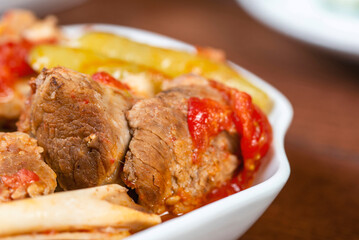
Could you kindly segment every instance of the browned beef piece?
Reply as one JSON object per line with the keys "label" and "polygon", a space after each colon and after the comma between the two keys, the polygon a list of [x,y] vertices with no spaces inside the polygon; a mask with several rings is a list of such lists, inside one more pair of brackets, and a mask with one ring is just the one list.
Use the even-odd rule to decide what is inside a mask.
{"label": "browned beef piece", "polygon": [[139,101],[134,106],[126,115],[133,133],[122,174],[125,183],[136,190],[139,196],[139,203],[158,213],[162,213],[166,211],[176,214],[188,212],[202,204],[203,199],[208,192],[231,178],[238,164],[237,158],[234,154],[237,144],[235,134],[223,132],[213,139],[203,155],[200,163],[195,164],[192,160],[193,143],[188,129],[187,118],[188,99],[191,97],[210,98],[224,104],[219,92],[205,84],[199,85],[193,85],[184,80],[183,84],[172,84],[173,87],[157,95],[156,97]]}
{"label": "browned beef piece", "polygon": [[35,82],[35,92],[30,101],[30,108],[21,118],[19,129],[30,132],[38,141],[39,145],[44,148],[44,156],[45,160],[57,174],[60,185],[64,190],[82,188],[116,182],[120,181],[119,174],[120,163],[124,156],[130,139],[129,131],[124,112],[132,106],[132,99],[128,93],[93,81],[89,76],[61,67],[41,71]]}
{"label": "browned beef piece", "polygon": [[44,161],[41,155],[43,149],[37,145],[36,140],[24,133],[16,132],[11,133],[0,133],[0,202],[4,201],[8,201],[41,195],[52,193],[56,187],[56,175]]}

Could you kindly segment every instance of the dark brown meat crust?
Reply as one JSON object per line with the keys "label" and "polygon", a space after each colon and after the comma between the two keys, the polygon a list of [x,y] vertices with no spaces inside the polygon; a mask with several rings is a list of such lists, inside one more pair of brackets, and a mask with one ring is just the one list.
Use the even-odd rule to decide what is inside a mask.
{"label": "dark brown meat crust", "polygon": [[166,211],[176,214],[188,212],[202,204],[203,198],[210,190],[222,184],[231,177],[238,164],[237,159],[233,154],[237,145],[235,137],[224,131],[211,141],[210,145],[204,154],[199,164],[193,164],[192,157],[193,146],[187,123],[187,112],[188,98],[193,96],[203,98],[210,98],[223,103],[221,95],[214,89],[205,85],[200,86],[186,85],[172,88],[161,93],[154,98],[138,101],[126,115],[133,133],[122,174],[125,183],[136,190],[139,196],[139,203],[158,213],[162,213]]}
{"label": "dark brown meat crust", "polygon": [[57,174],[60,186],[65,190],[82,188],[117,182],[119,181],[119,173],[120,163],[124,156],[130,139],[129,131],[124,112],[132,106],[129,94],[116,89],[95,82],[89,76],[60,67],[47,70],[43,70],[35,82],[36,93],[31,98],[29,111],[22,116],[19,129],[30,132],[38,141],[39,145],[43,147],[45,160]]}
{"label": "dark brown meat crust", "polygon": [[0,201],[7,201],[25,198],[26,197],[34,197],[40,195],[48,194],[54,192],[57,184],[56,181],[56,174],[51,169],[43,160],[41,154],[44,150],[38,146],[35,139],[29,137],[26,133],[14,132],[12,133],[0,133],[0,177],[4,176],[10,176],[15,174],[20,170],[25,169],[35,173],[39,177],[39,181],[35,181],[28,185],[24,185],[14,188],[8,186],[2,182],[1,177],[0,180]]}

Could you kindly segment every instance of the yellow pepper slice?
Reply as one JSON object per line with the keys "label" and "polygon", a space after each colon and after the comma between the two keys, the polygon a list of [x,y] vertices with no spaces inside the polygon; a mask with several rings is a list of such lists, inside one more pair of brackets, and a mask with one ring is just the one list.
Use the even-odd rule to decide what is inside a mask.
{"label": "yellow pepper slice", "polygon": [[131,40],[114,34],[97,32],[91,32],[85,34],[79,38],[77,43],[80,48],[87,49],[97,53],[102,54],[108,57],[149,67],[163,73],[168,76],[173,77],[188,73],[194,73],[199,74],[207,78],[221,82],[245,92],[251,95],[254,103],[258,105],[261,109],[267,113],[271,111],[272,103],[267,94],[242,77],[238,72],[225,63],[215,61],[192,53],[156,47],[151,46],[137,42]]}
{"label": "yellow pepper slice", "polygon": [[115,59],[110,58],[88,50],[71,48],[65,46],[51,45],[40,45],[33,48],[29,55],[29,63],[34,70],[39,72],[44,68],[51,68],[57,66],[61,66],[69,68],[79,72],[85,73],[90,75],[96,72],[103,71],[110,73],[111,75],[127,84],[139,95],[144,97],[148,97],[152,96],[160,90],[161,83],[167,78],[162,74],[147,67],[138,65]]}

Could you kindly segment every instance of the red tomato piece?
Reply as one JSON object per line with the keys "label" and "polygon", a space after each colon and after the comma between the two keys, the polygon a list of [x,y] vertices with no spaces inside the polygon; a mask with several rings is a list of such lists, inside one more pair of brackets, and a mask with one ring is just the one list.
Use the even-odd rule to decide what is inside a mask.
{"label": "red tomato piece", "polygon": [[240,142],[240,147],[244,162],[244,169],[250,172],[254,172],[259,166],[259,161],[268,151],[272,138],[272,129],[266,116],[257,106],[252,103],[251,97],[247,94],[214,81],[210,81],[211,86],[217,89],[221,92],[228,103],[231,107],[234,113],[234,121],[237,130],[242,136]]}
{"label": "red tomato piece", "polygon": [[29,184],[40,180],[37,174],[29,170],[25,169],[21,169],[16,173],[12,175],[8,175],[2,176],[0,177],[3,183],[7,186],[13,188],[17,188],[21,186],[27,185]]}
{"label": "red tomato piece", "polygon": [[92,75],[93,80],[94,80],[101,83],[117,88],[123,90],[130,90],[130,87],[126,84],[119,81],[113,77],[109,74],[105,72],[98,72]]}
{"label": "red tomato piece", "polygon": [[215,81],[210,81],[210,85],[222,93],[223,99],[227,102],[228,106],[224,106],[215,101],[207,99],[190,98],[188,108],[188,126],[195,147],[193,159],[197,160],[201,151],[208,147],[209,139],[224,130],[228,130],[234,125],[239,135],[240,152],[238,156],[240,164],[234,177],[223,185],[213,189],[206,197],[206,204],[233,194],[249,187],[253,180],[253,176],[259,166],[261,158],[268,152],[270,144],[272,140],[272,129],[266,116],[257,106],[252,103],[252,99],[248,94],[226,86]]}
{"label": "red tomato piece", "polygon": [[8,42],[0,45],[0,95],[7,95],[12,91],[10,91],[12,86],[15,82],[17,78],[27,75],[32,73],[33,71],[27,62],[28,53],[32,46],[32,44],[24,40],[17,43],[12,42]]}
{"label": "red tomato piece", "polygon": [[206,99],[201,99],[193,97],[188,100],[188,112],[187,119],[189,131],[191,135],[194,146],[193,154],[192,159],[194,163],[198,163],[200,158],[201,153],[208,147],[211,138],[217,135],[221,132],[225,130],[230,130],[233,126],[232,116],[232,112],[230,108],[226,106],[221,104],[214,100],[205,98]]}
{"label": "red tomato piece", "polygon": [[1,45],[0,46],[0,65],[3,66],[7,66],[9,69],[14,75],[14,76],[19,77],[27,75],[33,72],[33,71],[27,62],[27,58],[30,48],[31,50],[32,44],[24,40],[23,41],[16,43],[12,42],[8,42]]}

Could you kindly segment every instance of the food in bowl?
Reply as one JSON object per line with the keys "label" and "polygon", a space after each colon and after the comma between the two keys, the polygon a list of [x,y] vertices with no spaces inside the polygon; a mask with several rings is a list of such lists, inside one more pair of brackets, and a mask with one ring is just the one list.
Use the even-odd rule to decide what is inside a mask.
{"label": "food in bowl", "polygon": [[[23,237],[27,234],[36,233],[39,238],[52,231],[62,238],[79,236],[86,237],[80,233],[96,233],[99,239],[115,234],[119,238],[157,224],[161,221],[160,216],[179,216],[211,202],[250,187],[253,177],[270,146],[272,135],[271,127],[264,112],[269,112],[271,103],[266,94],[243,78],[223,60],[223,56],[219,51],[199,49],[198,54],[150,46],[113,34],[92,31],[88,27],[88,32],[77,38],[31,46],[26,63],[39,74],[29,82],[31,92],[17,124],[17,130],[39,145],[41,163],[55,173],[58,185],[56,193],[42,192],[44,196],[21,200],[9,197],[0,205],[4,211],[20,214],[28,220],[34,212],[40,215],[39,221],[61,209],[57,204],[63,202],[67,206],[61,210],[69,213],[75,211],[65,200],[78,202],[79,206],[85,206],[89,209],[96,209],[96,204],[119,209],[113,218],[103,218],[93,223],[83,210],[71,220],[64,215],[56,221],[37,228],[29,222],[24,222],[25,228],[14,227],[12,231],[0,230],[0,236]],[[30,186],[38,181],[39,174],[32,169],[26,168],[29,158],[20,159],[21,166],[17,172],[1,173],[1,186],[16,192],[18,187]],[[28,171],[33,178],[23,183],[22,171]],[[39,203],[29,212],[20,210],[32,203]],[[15,185],[6,184],[7,176],[14,176]],[[93,198],[99,191],[101,196],[98,201]],[[8,145],[20,145],[19,139]],[[244,89],[253,95],[253,103],[251,96],[240,89]],[[135,217],[128,222],[130,212]],[[24,198],[33,196],[26,194]]]}
{"label": "food in bowl", "polygon": [[33,76],[34,72],[27,62],[27,59],[30,49],[37,44],[52,43],[59,41],[62,35],[56,24],[56,18],[52,16],[47,17],[43,20],[39,20],[31,12],[24,10],[13,10],[5,13],[2,17],[0,24],[0,125],[7,125],[4,127],[9,127],[9,122],[13,123],[19,116],[24,107],[26,97],[30,90],[28,83],[29,78]]}

